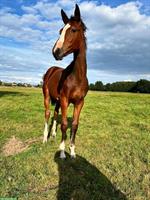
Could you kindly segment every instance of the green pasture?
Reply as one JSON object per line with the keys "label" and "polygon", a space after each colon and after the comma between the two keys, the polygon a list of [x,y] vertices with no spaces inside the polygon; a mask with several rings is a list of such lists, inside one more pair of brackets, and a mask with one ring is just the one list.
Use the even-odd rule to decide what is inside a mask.
{"label": "green pasture", "polygon": [[[5,198],[15,198],[21,200],[117,200],[121,200],[125,199],[134,200],[150,200],[150,95],[146,94],[142,94],[103,92],[93,92],[89,91],[85,99],[85,104],[81,113],[80,119],[80,123],[76,138],[76,159],[71,159],[69,155],[69,140],[72,111],[72,105],[68,111],[68,121],[69,121],[66,144],[66,152],[67,156],[66,160],[59,160],[59,145],[61,137],[60,127],[61,115],[59,115],[57,135],[55,140],[50,137],[47,144],[43,144],[42,140],[44,125],[44,115],[43,98],[41,89],[34,88],[0,87],[0,199]],[[5,155],[4,148],[9,141],[13,137],[19,140],[27,147],[22,152],[12,155]],[[53,115],[54,106],[51,107]]]}

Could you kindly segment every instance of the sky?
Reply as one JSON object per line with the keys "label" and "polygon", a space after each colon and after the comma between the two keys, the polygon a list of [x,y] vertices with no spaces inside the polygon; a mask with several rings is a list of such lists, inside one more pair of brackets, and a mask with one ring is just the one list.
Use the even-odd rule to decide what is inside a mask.
{"label": "sky", "polygon": [[62,21],[60,13],[61,9],[65,11],[69,17],[73,14],[75,3],[79,5],[82,18],[87,27],[86,35],[87,39],[87,51],[88,77],[90,84],[101,80],[104,84],[119,81],[136,81],[140,79],[145,79],[150,80],[150,1],[148,0],[131,1],[123,0],[105,0],[101,1],[95,0],[90,1],[80,0],[12,0],[0,0],[0,80],[8,82],[22,82],[34,84],[38,84],[42,79],[43,75],[50,66],[60,66],[64,68],[72,61],[72,55],[67,56],[61,61],[56,61],[52,54],[52,48],[59,36],[59,31],[64,25]]}

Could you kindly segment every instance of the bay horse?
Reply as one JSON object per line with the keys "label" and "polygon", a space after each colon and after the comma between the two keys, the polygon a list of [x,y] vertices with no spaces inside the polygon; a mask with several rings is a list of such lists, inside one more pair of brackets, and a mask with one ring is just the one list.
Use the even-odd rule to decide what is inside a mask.
{"label": "bay horse", "polygon": [[58,67],[52,66],[54,67],[49,68],[44,76],[43,81],[43,89],[45,112],[45,121],[44,136],[43,143],[47,142],[48,132],[48,123],[50,115],[50,111],[49,107],[50,101],[55,103],[54,117],[53,121],[52,130],[52,136],[56,136],[56,127],[58,112],[61,107],[61,113],[62,117],[61,122],[61,126],[62,138],[60,146],[60,158],[66,158],[65,151],[65,144],[67,125],[67,110],[70,103],[74,104],[73,119],[71,129],[70,141],[70,145],[71,157],[75,159],[75,136],[78,128],[80,112],[83,106],[84,102],[84,98],[88,91],[87,69],[86,56],[86,39],[85,35],[86,27],[81,18],[80,14],[80,10],[77,4],[76,5],[74,15],[69,18],[62,9],[61,12],[62,19],[64,23],[64,27],[60,31],[60,36],[56,42],[52,50],[53,55],[56,60],[61,60],[69,54],[73,53],[73,60],[65,69]]}

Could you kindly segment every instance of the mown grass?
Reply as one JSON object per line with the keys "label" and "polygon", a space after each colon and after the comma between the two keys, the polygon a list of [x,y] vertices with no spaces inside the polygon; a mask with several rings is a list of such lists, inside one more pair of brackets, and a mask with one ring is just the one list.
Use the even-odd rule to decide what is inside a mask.
{"label": "mown grass", "polygon": [[[67,200],[71,199],[76,200],[110,200],[120,199],[141,200],[146,200],[150,199],[150,95],[142,94],[99,92],[89,92],[85,100],[85,104],[81,114],[79,127],[76,139],[76,148],[77,158],[73,161],[69,156],[69,128],[66,144],[67,159],[63,161],[59,159],[58,150],[61,135],[59,123],[56,140],[50,138],[47,144],[42,144],[42,139],[35,143],[31,144],[29,149],[17,155],[5,157],[2,151],[3,145],[13,136],[19,138],[23,141],[33,138],[39,138],[43,135],[44,121],[44,110],[42,93],[40,89],[20,88],[10,88],[0,87],[0,142],[1,146],[0,169],[0,197],[17,197],[18,199],[53,200]],[[70,121],[71,117],[72,107],[71,105],[68,116]],[[54,108],[52,106],[52,114]]]}

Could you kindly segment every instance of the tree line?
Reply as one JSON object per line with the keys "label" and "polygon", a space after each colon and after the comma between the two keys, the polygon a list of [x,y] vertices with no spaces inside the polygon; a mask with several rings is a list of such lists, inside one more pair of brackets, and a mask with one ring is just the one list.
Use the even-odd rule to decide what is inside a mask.
{"label": "tree line", "polygon": [[90,91],[91,90],[98,91],[111,91],[124,92],[128,92],[145,93],[150,93],[150,81],[143,79],[140,80],[136,82],[132,81],[128,81],[126,82],[124,81],[111,83],[103,84],[102,81],[98,81],[93,84],[92,82],[89,86]]}
{"label": "tree line", "polygon": [[[94,83],[89,84],[89,88],[90,90],[99,91],[110,91],[125,92],[129,92],[146,93],[150,93],[150,81],[143,79],[140,80],[136,82],[130,81],[126,82],[124,81],[111,83],[103,84],[102,81],[97,81],[93,84]],[[27,87],[42,87],[42,80],[39,84],[35,85],[30,84],[26,83],[14,83],[16,82],[11,83],[3,82],[0,79],[0,85],[3,86],[10,86]]]}
{"label": "tree line", "polygon": [[7,87],[11,86],[9,87],[13,86],[24,87],[32,87],[32,85],[28,83],[18,83],[12,82],[14,83],[8,82],[4,82],[0,80],[0,86],[9,86]]}
{"label": "tree line", "polygon": [[15,86],[20,87],[40,87],[41,89],[42,85],[42,81],[38,84],[33,84],[35,85],[27,83],[23,83],[19,82],[20,83],[12,82],[13,83],[9,82],[4,82],[0,80],[0,86],[14,87],[17,87]]}

